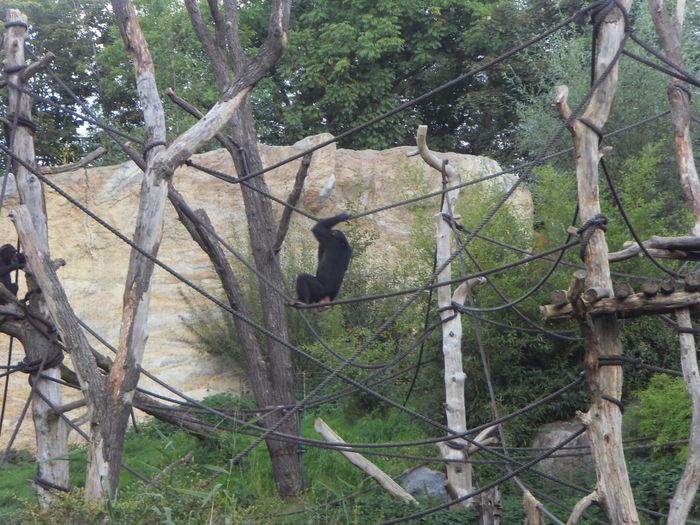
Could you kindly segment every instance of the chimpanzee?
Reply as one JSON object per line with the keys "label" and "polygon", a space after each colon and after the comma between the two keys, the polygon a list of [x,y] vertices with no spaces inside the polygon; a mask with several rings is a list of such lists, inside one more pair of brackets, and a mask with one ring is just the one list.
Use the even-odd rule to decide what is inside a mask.
{"label": "chimpanzee", "polygon": [[296,285],[298,299],[295,304],[328,303],[334,299],[340,288],[351,258],[352,250],[344,233],[339,230],[330,229],[340,222],[345,221],[351,216],[346,212],[335,216],[319,220],[312,230],[319,243],[318,254],[318,262],[316,276],[304,273],[298,275]]}
{"label": "chimpanzee", "polygon": [[11,272],[18,269],[23,269],[25,266],[26,260],[24,255],[16,250],[15,247],[10,244],[5,244],[0,247],[0,282],[12,293],[16,296],[18,291],[18,285],[12,282]]}

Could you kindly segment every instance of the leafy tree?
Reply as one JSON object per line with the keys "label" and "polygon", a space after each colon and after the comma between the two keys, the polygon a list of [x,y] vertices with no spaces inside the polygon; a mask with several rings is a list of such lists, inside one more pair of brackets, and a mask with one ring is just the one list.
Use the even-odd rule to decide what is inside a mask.
{"label": "leafy tree", "polygon": [[[357,125],[460,75],[552,23],[559,15],[558,11],[512,1],[414,0],[347,1],[337,0],[319,3],[308,0],[295,4],[289,50],[275,77],[276,91],[271,93],[274,107],[282,108],[275,119],[283,124],[282,134],[263,138],[271,142],[290,142],[310,132],[328,131],[335,134]],[[417,123],[430,123],[432,142],[435,148],[483,154],[508,151],[514,115],[509,104],[502,103],[518,95],[509,77],[516,71],[526,73],[517,58],[506,66],[496,67],[433,97],[419,105],[373,126],[344,142],[350,148],[383,148],[394,145],[412,143]]]}
{"label": "leafy tree", "polygon": [[[98,93],[101,71],[94,59],[97,50],[112,41],[109,29],[112,24],[111,14],[106,3],[98,0],[85,0],[79,3],[66,0],[0,0],[0,9],[3,14],[9,8],[19,9],[28,15],[30,23],[28,39],[32,46],[31,50],[38,56],[52,51],[56,56],[49,67],[57,71],[73,92],[96,111],[99,106]],[[31,89],[41,97],[50,98],[55,104],[37,102],[34,114],[34,120],[40,132],[36,140],[37,158],[41,163],[58,164],[75,161],[96,145],[91,127],[85,129],[83,120],[60,109],[57,105],[85,114],[68,93],[46,75],[39,75],[30,82]]]}

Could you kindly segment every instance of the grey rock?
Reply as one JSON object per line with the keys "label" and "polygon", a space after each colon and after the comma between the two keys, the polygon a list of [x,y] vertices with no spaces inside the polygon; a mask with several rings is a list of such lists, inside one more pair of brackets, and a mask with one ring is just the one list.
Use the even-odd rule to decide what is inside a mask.
{"label": "grey rock", "polygon": [[[581,475],[593,472],[594,466],[591,456],[582,453],[590,453],[590,443],[585,433],[579,436],[573,441],[567,444],[566,448],[553,454],[578,454],[559,458],[553,457],[544,460],[537,464],[537,469],[548,474],[567,481],[571,481]],[[581,428],[581,423],[575,419],[570,421],[559,421],[546,424],[540,427],[531,445],[534,449],[547,449],[556,446]],[[531,455],[540,455],[544,451],[533,451]],[[572,448],[574,447],[586,447],[584,448]]]}
{"label": "grey rock", "polygon": [[445,487],[446,476],[442,473],[425,467],[419,467],[404,474],[397,478],[398,483],[408,492],[414,496],[419,498],[423,497],[436,498],[443,501],[447,501],[447,493]]}

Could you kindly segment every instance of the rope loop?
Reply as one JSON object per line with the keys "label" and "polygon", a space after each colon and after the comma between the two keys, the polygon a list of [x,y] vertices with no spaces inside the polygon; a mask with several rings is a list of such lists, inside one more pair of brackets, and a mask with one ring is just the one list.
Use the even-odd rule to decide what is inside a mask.
{"label": "rope loop", "polygon": [[594,132],[597,136],[600,144],[603,142],[604,136],[602,129],[596,125],[590,120],[584,117],[578,117],[577,121],[579,121]]}
{"label": "rope loop", "polygon": [[8,75],[17,73],[27,68],[29,66],[26,64],[19,64],[9,67],[5,67],[3,70],[4,73]]}
{"label": "rope loop", "polygon": [[580,238],[580,258],[584,261],[588,244],[592,236],[596,229],[599,229],[605,232],[607,229],[608,220],[606,216],[602,214],[598,214],[586,221],[576,230]]}
{"label": "rope loop", "polygon": [[621,413],[624,414],[625,411],[625,407],[622,401],[609,395],[603,394],[601,398],[609,402],[614,404],[619,408]]}
{"label": "rope loop", "polygon": [[163,141],[155,141],[148,143],[144,148],[143,152],[143,156],[146,157],[149,151],[153,148],[159,146],[167,146],[168,144],[167,142]]}
{"label": "rope loop", "polygon": [[17,126],[22,126],[30,130],[33,135],[36,131],[36,126],[32,120],[28,118],[21,115],[18,115],[14,113],[8,113],[4,118],[11,123],[13,123],[16,121]]}
{"label": "rope loop", "polygon": [[8,29],[14,27],[20,27],[25,29],[26,31],[28,28],[28,24],[24,22],[17,20],[19,21],[11,21],[5,22],[4,27]]}

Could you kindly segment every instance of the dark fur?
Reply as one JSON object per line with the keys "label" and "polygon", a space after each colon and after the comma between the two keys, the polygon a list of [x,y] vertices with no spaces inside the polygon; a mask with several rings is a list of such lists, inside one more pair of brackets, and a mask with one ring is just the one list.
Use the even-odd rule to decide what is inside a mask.
{"label": "dark fur", "polygon": [[25,266],[26,260],[24,255],[16,250],[11,244],[5,244],[0,247],[0,282],[11,292],[16,296],[18,291],[18,285],[12,282],[11,272],[18,269],[23,269]]}
{"label": "dark fur", "polygon": [[340,288],[352,254],[352,250],[343,232],[339,230],[331,230],[333,226],[349,218],[349,214],[343,213],[333,217],[322,219],[313,227],[312,231],[319,243],[318,254],[318,263],[316,276],[304,273],[298,275],[296,285],[298,301],[306,304],[315,303],[326,297],[333,301]]}

